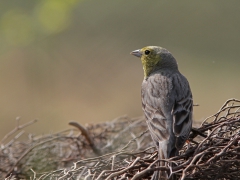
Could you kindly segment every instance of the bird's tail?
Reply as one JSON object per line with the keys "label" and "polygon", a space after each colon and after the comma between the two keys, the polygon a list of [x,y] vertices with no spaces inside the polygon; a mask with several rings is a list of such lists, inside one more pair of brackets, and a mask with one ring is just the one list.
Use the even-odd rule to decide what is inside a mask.
{"label": "bird's tail", "polygon": [[160,171],[155,171],[153,175],[152,176],[151,180],[169,180],[167,172],[159,170]]}
{"label": "bird's tail", "polygon": [[[171,157],[176,156],[178,154],[178,150],[175,148],[169,148],[168,150],[166,149],[162,148],[165,147],[167,148],[167,146],[161,146],[159,143],[158,154],[158,158],[160,161],[160,162],[156,165],[161,167],[165,167],[167,166],[167,162],[163,161],[160,160],[162,160],[167,159]],[[159,171],[155,171],[151,179],[152,180],[175,180],[176,178],[173,174],[173,176],[166,171],[160,170]],[[173,165],[172,163],[168,164],[172,167],[173,167]],[[170,149],[172,150],[169,151],[169,149]]]}
{"label": "bird's tail", "polygon": [[170,176],[172,177],[164,176],[164,174],[163,174],[159,171],[155,171],[151,179],[152,180],[177,180],[175,176],[176,175]]}
{"label": "bird's tail", "polygon": [[[151,179],[152,180],[166,180],[168,179],[168,175],[166,171],[160,170],[156,171],[155,171]],[[166,162],[160,160],[165,159],[167,159],[167,155],[168,154],[164,153],[164,150],[160,148],[158,148],[158,159],[161,161],[157,163],[156,166],[159,167],[164,167],[166,166]]]}

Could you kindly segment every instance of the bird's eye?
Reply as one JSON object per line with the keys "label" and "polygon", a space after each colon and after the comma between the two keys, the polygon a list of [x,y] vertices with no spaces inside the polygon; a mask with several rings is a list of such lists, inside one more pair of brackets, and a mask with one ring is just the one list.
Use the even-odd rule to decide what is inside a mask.
{"label": "bird's eye", "polygon": [[145,55],[149,55],[150,53],[150,51],[149,50],[145,50]]}

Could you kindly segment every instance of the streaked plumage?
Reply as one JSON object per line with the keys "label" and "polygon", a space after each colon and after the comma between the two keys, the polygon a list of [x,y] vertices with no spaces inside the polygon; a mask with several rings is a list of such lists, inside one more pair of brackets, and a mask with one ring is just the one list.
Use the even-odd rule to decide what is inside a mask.
{"label": "streaked plumage", "polygon": [[[151,136],[154,141],[159,153],[159,159],[166,159],[178,155],[179,151],[183,146],[188,137],[192,127],[192,107],[193,103],[192,98],[192,94],[187,79],[179,72],[177,62],[170,52],[163,48],[156,46],[148,46],[130,53],[136,56],[140,57],[143,65],[144,75],[144,79],[142,85],[142,89],[141,93],[142,97],[142,107]],[[156,172],[155,173],[152,179],[156,180],[167,176],[164,172],[160,173]],[[164,166],[164,163],[160,164]]]}

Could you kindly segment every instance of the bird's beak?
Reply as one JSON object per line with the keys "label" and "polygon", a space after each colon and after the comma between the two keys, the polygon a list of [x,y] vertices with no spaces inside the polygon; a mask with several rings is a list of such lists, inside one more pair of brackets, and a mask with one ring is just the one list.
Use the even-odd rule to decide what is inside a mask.
{"label": "bird's beak", "polygon": [[140,49],[136,50],[135,50],[130,53],[132,55],[136,56],[137,57],[141,57],[142,55],[141,51],[140,50]]}

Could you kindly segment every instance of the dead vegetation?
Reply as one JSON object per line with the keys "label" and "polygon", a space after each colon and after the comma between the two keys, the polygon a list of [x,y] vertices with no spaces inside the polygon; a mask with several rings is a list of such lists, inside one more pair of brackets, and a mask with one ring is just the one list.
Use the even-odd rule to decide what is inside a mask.
{"label": "dead vegetation", "polygon": [[230,99],[223,105],[217,113],[205,119],[199,127],[193,129],[190,135],[189,142],[185,144],[179,156],[164,160],[169,163],[175,164],[175,166],[157,167],[157,155],[143,117],[135,118],[132,119],[126,116],[117,118],[113,121],[99,124],[89,125],[83,127],[74,121],[69,124],[76,128],[49,135],[39,136],[28,135],[28,139],[20,142],[19,137],[23,135],[25,127],[33,124],[36,121],[32,121],[24,125],[17,124],[16,128],[4,137],[1,142],[0,161],[0,177],[8,179],[84,179],[88,180],[93,179],[123,179],[121,180],[130,179],[134,180],[141,179],[150,179],[154,170],[167,170],[171,175],[174,174],[177,178],[183,180],[194,179],[239,179],[240,173],[240,101],[235,99]]}

